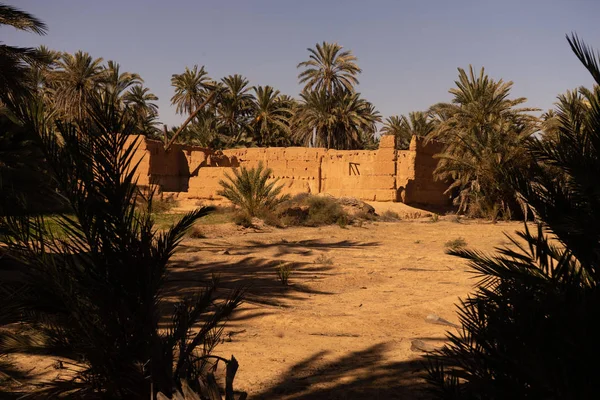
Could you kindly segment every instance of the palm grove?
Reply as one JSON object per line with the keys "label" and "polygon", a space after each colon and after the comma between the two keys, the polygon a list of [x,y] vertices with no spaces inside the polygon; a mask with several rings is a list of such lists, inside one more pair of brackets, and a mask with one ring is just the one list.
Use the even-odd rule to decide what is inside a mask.
{"label": "palm grove", "polygon": [[[127,145],[126,134],[135,134],[216,148],[243,146],[315,146],[337,149],[374,148],[380,113],[356,91],[360,71],[354,55],[337,44],[324,42],[309,50],[309,60],[299,63],[299,82],[305,86],[296,100],[269,86],[253,86],[240,74],[212,80],[204,67],[194,66],[172,76],[172,105],[188,120],[181,127],[159,129],[157,100],[138,74],[121,71],[119,63],[97,59],[82,51],[72,54],[0,44],[0,296],[0,356],[14,352],[46,353],[70,358],[78,365],[69,378],[59,379],[36,389],[41,397],[64,395],[97,398],[144,398],[159,391],[170,395],[188,383],[204,398],[215,398],[211,365],[221,361],[227,366],[226,397],[233,398],[233,381],[238,362],[211,355],[224,323],[242,300],[243,289],[232,290],[217,298],[218,280],[208,281],[203,290],[176,303],[167,329],[159,329],[170,258],[188,228],[212,209],[204,207],[188,214],[165,232],[157,230],[152,219],[152,195],[136,190],[132,147]],[[524,230],[512,248],[500,249],[499,255],[489,256],[464,249],[454,253],[469,260],[482,279],[474,295],[462,303],[458,311],[463,327],[458,334],[449,333],[450,345],[428,359],[429,380],[439,398],[587,398],[598,390],[588,368],[598,357],[588,346],[597,335],[597,325],[590,316],[598,313],[599,190],[596,176],[600,171],[600,89],[580,88],[559,96],[556,109],[534,118],[536,109],[521,107],[526,99],[510,97],[511,84],[471,69],[460,69],[450,103],[434,104],[429,110],[386,118],[381,133],[395,135],[398,149],[406,149],[413,135],[445,144],[435,176],[445,181],[459,212],[496,219],[536,215],[537,231]],[[40,20],[21,10],[0,4],[0,24],[43,35],[47,28]],[[576,35],[567,39],[578,58],[600,84],[599,59]],[[45,227],[44,212],[62,211],[61,225],[66,237],[57,238]],[[0,358],[0,375],[14,379],[20,374]],[[3,385],[7,392],[19,391]]]}

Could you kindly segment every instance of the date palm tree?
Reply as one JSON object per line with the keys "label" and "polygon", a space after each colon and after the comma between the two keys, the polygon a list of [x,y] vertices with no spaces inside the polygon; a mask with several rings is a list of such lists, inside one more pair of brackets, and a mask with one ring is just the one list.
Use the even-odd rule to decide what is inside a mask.
{"label": "date palm tree", "polygon": [[292,111],[287,101],[280,98],[280,92],[267,85],[263,86],[254,87],[255,99],[252,112],[252,124],[255,142],[260,146],[271,146],[280,145],[285,142],[290,133],[290,119],[292,115]]}
{"label": "date palm tree", "polygon": [[590,104],[587,98],[590,94],[585,87],[574,90],[569,90],[565,93],[558,96],[556,104],[557,110],[550,110],[542,115],[542,119],[541,128],[544,134],[543,138],[548,141],[557,142],[561,124],[561,120],[573,121],[574,125],[573,130],[579,132],[583,129],[584,117],[589,110]]}
{"label": "date palm tree", "polygon": [[[30,48],[10,46],[0,42],[0,100],[4,103],[11,102],[10,97],[16,95],[27,95],[32,89],[29,83],[29,78],[28,74],[30,65],[45,61],[34,48]],[[46,33],[47,28],[45,24],[34,16],[26,12],[5,4],[0,4],[0,26],[7,25],[17,29],[42,35]]]}
{"label": "date palm tree", "polygon": [[402,150],[408,149],[412,136],[426,137],[435,130],[436,122],[425,112],[410,112],[408,117],[404,115],[400,116],[392,116],[387,118],[382,129],[382,133],[395,136],[397,149]]}
{"label": "date palm tree", "polygon": [[257,165],[259,166],[249,169],[243,166],[239,169],[233,169],[233,176],[225,173],[225,178],[219,181],[221,188],[218,192],[218,194],[229,200],[235,205],[240,207],[241,211],[250,217],[257,217],[262,211],[272,210],[279,204],[289,199],[289,195],[281,196],[283,185],[278,184],[279,178],[271,179],[272,174],[272,170],[263,166],[262,162]]}
{"label": "date palm tree", "polygon": [[375,125],[381,118],[379,114],[368,101],[362,99],[358,93],[346,92],[333,96],[328,95],[324,89],[319,91],[304,91],[301,95],[301,101],[296,118],[299,122],[295,134],[297,140],[305,146],[311,145],[333,149],[358,149],[363,147],[365,133],[372,137],[376,129]]}
{"label": "date palm tree", "polygon": [[229,137],[233,144],[245,140],[244,138],[251,132],[250,125],[250,117],[255,99],[250,91],[249,82],[246,78],[238,74],[234,74],[223,78],[220,83],[222,89],[216,105],[216,114],[224,129],[223,134]]}
{"label": "date palm tree", "polygon": [[525,98],[509,99],[512,82],[496,81],[490,78],[482,68],[478,75],[471,66],[468,73],[459,67],[459,78],[456,82],[457,87],[448,91],[454,96],[451,103],[441,103],[432,107],[431,112],[440,116],[440,122],[432,133],[428,137],[446,143],[442,153],[438,155],[440,161],[435,172],[436,178],[451,181],[448,193],[459,191],[454,200],[460,211],[476,216],[484,216],[494,218],[501,216],[510,218],[511,214],[521,209],[516,202],[514,190],[507,185],[507,178],[502,171],[509,165],[527,164],[527,155],[524,150],[524,144],[538,129],[537,118],[528,113],[537,109],[516,107],[526,102]]}
{"label": "date palm tree", "polygon": [[136,131],[141,133],[147,136],[151,136],[157,133],[156,120],[158,113],[158,106],[153,102],[158,100],[157,96],[150,92],[150,89],[144,87],[140,84],[134,84],[123,96],[123,103],[128,108],[132,115],[136,126]]}
{"label": "date palm tree", "polygon": [[172,74],[171,83],[175,89],[175,93],[171,99],[171,103],[176,106],[176,112],[180,114],[186,113],[190,115],[202,104],[208,95],[207,89],[212,82],[203,65],[199,70],[196,64],[192,69],[186,68],[182,74]]}
{"label": "date palm tree", "polygon": [[[597,178],[600,172],[600,90],[597,85],[593,90],[584,90],[579,93],[589,104],[581,113],[558,107],[555,112],[557,118],[555,142],[533,137],[525,144],[532,158],[532,174],[525,175],[513,167],[505,169],[519,195],[540,222],[536,230],[525,229],[511,245],[492,255],[465,249],[451,253],[466,259],[481,279],[474,294],[461,303],[459,313],[463,329],[448,333],[448,344],[432,358],[429,371],[436,397],[446,399],[574,399],[595,398],[600,387],[595,368],[599,354],[598,346],[589,346],[600,334],[600,327],[594,317],[600,314],[600,182]],[[600,85],[599,55],[573,35],[568,40],[575,54],[590,72],[596,83]]]}
{"label": "date palm tree", "polygon": [[37,96],[42,99],[47,110],[51,110],[54,108],[53,91],[51,86],[52,80],[52,75],[57,66],[57,62],[61,56],[60,52],[52,50],[42,45],[35,49],[38,54],[44,61],[43,63],[38,63],[31,65],[31,70],[30,70],[32,85]]}
{"label": "date palm tree", "polygon": [[57,64],[57,68],[52,75],[52,84],[54,88],[54,98],[55,106],[67,120],[81,122],[88,119],[87,112],[94,99],[98,96],[99,92],[109,80],[109,72],[102,64],[103,58],[94,59],[91,55],[86,52],[79,51],[74,54],[63,53]]}
{"label": "date palm tree", "polygon": [[297,68],[304,68],[298,77],[301,84],[305,84],[304,90],[311,90],[318,91],[323,90],[330,95],[337,91],[343,90],[348,91],[352,91],[359,82],[356,76],[362,71],[356,63],[357,58],[353,55],[351,51],[342,51],[343,47],[336,43],[323,42],[322,44],[317,43],[314,49],[306,49],[310,52],[309,60],[299,63]]}
{"label": "date palm tree", "polygon": [[112,60],[109,60],[105,68],[106,72],[106,80],[103,85],[105,95],[112,96],[114,100],[117,104],[121,103],[123,99],[122,96],[132,87],[143,84],[143,80],[137,73],[123,72],[120,71],[120,65]]}

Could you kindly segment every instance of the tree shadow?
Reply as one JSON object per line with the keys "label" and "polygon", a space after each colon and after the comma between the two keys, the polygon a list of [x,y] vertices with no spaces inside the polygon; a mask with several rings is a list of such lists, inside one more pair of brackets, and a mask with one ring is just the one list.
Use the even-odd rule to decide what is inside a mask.
{"label": "tree shadow", "polygon": [[282,239],[281,241],[269,243],[256,240],[250,240],[244,243],[237,245],[230,244],[226,241],[208,241],[204,242],[200,245],[194,245],[186,244],[181,246],[182,252],[193,252],[201,250],[215,252],[221,252],[226,250],[230,255],[248,255],[260,250],[276,249],[274,257],[278,257],[290,254],[309,255],[314,251],[325,251],[337,249],[374,247],[380,244],[377,242],[361,242],[350,240],[344,240],[332,242],[326,242],[320,239],[312,239],[293,241],[289,241]]}
{"label": "tree shadow", "polygon": [[423,399],[430,398],[425,391],[427,384],[424,379],[426,373],[422,357],[402,362],[385,362],[385,352],[387,348],[386,343],[379,343],[363,350],[350,353],[332,361],[323,362],[319,360],[328,355],[327,351],[318,352],[289,368],[279,381],[265,390],[251,397],[255,399],[263,399],[284,398],[288,400],[305,399],[321,400],[330,399],[344,399],[348,400],[369,399]]}
{"label": "tree shadow", "polygon": [[[325,276],[332,275],[332,266],[311,263],[295,262],[286,262],[270,259],[254,257],[246,257],[241,260],[232,262],[223,261],[202,263],[195,261],[177,261],[170,269],[169,279],[165,293],[165,298],[179,298],[193,294],[203,287],[215,277],[218,279],[220,292],[224,296],[231,291],[243,287],[246,291],[244,298],[244,302],[281,307],[287,307],[285,300],[302,300],[308,294],[330,294],[332,293],[309,288],[308,282],[322,280]],[[288,285],[283,285],[278,276],[277,271],[282,264],[290,267],[291,271]]]}

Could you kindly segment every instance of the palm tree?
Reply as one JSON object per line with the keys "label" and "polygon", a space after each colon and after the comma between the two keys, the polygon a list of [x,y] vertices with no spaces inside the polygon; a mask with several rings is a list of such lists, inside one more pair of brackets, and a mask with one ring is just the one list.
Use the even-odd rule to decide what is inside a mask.
{"label": "palm tree", "polygon": [[408,149],[412,136],[426,137],[435,130],[436,122],[426,112],[422,112],[410,112],[408,116],[403,115],[399,117],[397,116],[392,116],[387,118],[382,129],[382,134],[393,135],[396,137],[396,143],[397,149],[402,150]]}
{"label": "palm tree", "polygon": [[202,104],[208,95],[208,90],[212,82],[203,65],[199,70],[197,64],[190,70],[187,66],[183,74],[172,74],[171,83],[175,90],[175,94],[171,99],[171,103],[176,106],[176,112],[180,114],[186,113],[190,115]]}
{"label": "palm tree", "polygon": [[42,45],[37,48],[36,51],[40,58],[44,60],[44,62],[31,65],[31,70],[30,70],[32,86],[36,92],[37,96],[43,100],[47,110],[52,110],[54,107],[54,103],[51,84],[52,82],[52,75],[57,66],[57,62],[61,56],[60,52],[52,50]]}
{"label": "palm tree", "polygon": [[152,102],[158,100],[158,97],[151,93],[149,89],[144,87],[140,84],[136,84],[129,89],[123,96],[123,103],[129,110],[133,116],[134,121],[136,121],[136,126],[137,132],[141,132],[147,136],[151,136],[157,133],[158,129],[156,127],[156,119],[158,115],[158,106]]}
{"label": "palm tree", "polygon": [[136,73],[120,72],[120,65],[112,60],[109,60],[105,68],[106,72],[106,80],[103,85],[105,94],[113,97],[113,99],[118,103],[122,102],[122,97],[127,90],[137,85],[143,84],[143,79]]}
{"label": "palm tree", "polygon": [[142,116],[155,115],[158,113],[158,106],[151,101],[157,101],[158,97],[149,91],[151,89],[143,87],[141,84],[137,84],[132,87],[129,90],[123,97],[124,103],[133,110],[134,110],[135,114]]}
{"label": "palm tree", "polygon": [[207,110],[207,111],[199,113],[193,122],[188,125],[181,134],[178,141],[181,143],[191,144],[213,149],[222,149],[227,147],[227,137],[221,134],[222,127],[214,112]]}
{"label": "palm tree", "polygon": [[[188,229],[212,209],[204,207],[190,212],[166,231],[158,231],[152,217],[152,194],[145,198],[137,186],[135,143],[130,143],[127,136],[133,129],[127,116],[111,97],[94,99],[90,107],[84,136],[79,135],[80,128],[67,123],[41,125],[29,120],[26,126],[38,135],[59,190],[69,208],[58,220],[66,238],[60,240],[45,228],[43,217],[27,216],[0,219],[0,225],[10,233],[2,237],[0,261],[6,265],[8,253],[19,274],[0,274],[0,288],[8,288],[11,295],[3,299],[0,320],[8,318],[20,323],[42,338],[38,343],[22,343],[24,350],[40,352],[39,343],[47,354],[69,357],[77,366],[67,378],[45,383],[44,392],[35,394],[42,398],[58,397],[129,399],[154,398],[158,390],[170,396],[183,379],[199,390],[199,381],[214,361],[209,354],[218,343],[223,324],[241,301],[240,292],[234,289],[226,300],[216,301],[214,292],[216,281],[208,284],[206,289],[177,303],[167,307],[164,288],[168,278],[168,262]],[[169,308],[173,313],[164,327],[162,322],[163,312]],[[8,343],[0,340],[0,354]]]}
{"label": "palm tree", "polygon": [[318,91],[304,91],[301,95],[301,103],[296,118],[298,124],[295,134],[297,140],[305,146],[311,145],[334,149],[356,149],[363,148],[365,134],[372,137],[376,129],[375,124],[380,121],[380,115],[369,102],[361,98],[358,93],[350,92],[344,92],[335,96],[329,96],[325,90]]}
{"label": "palm tree", "polygon": [[435,172],[437,179],[451,181],[448,193],[458,191],[454,201],[459,207],[459,212],[467,212],[474,216],[482,215],[494,218],[500,215],[510,217],[511,213],[520,210],[516,203],[514,192],[507,184],[507,178],[502,171],[506,166],[518,164],[527,165],[527,159],[524,149],[524,144],[537,129],[537,119],[527,113],[538,109],[515,107],[525,102],[525,98],[509,99],[512,82],[495,81],[487,76],[483,68],[477,76],[471,66],[468,73],[459,67],[459,79],[456,83],[457,87],[449,91],[454,97],[451,103],[441,103],[432,107],[432,114],[440,116],[440,121],[435,130],[429,134],[429,139],[436,139],[446,144],[442,153],[438,155],[440,161]]}
{"label": "palm tree", "polygon": [[[10,97],[15,96],[25,95],[29,93],[31,89],[28,78],[29,65],[43,62],[44,58],[40,56],[35,49],[29,48],[18,47],[6,45],[0,42],[0,100],[4,103],[11,102]],[[14,27],[16,29],[35,33],[41,35],[46,33],[46,25],[41,21],[32,15],[9,5],[0,4],[0,26],[7,25]]]}
{"label": "palm tree", "polygon": [[585,88],[580,88],[576,90],[569,90],[565,93],[558,96],[558,100],[556,104],[557,110],[550,110],[542,115],[542,119],[541,128],[544,134],[542,138],[553,142],[557,142],[562,121],[569,120],[574,122],[573,130],[579,132],[583,129],[584,117],[589,110],[590,104],[587,98],[592,94]]}
{"label": "palm tree", "polygon": [[335,92],[340,90],[353,91],[355,86],[359,83],[356,77],[362,71],[355,62],[357,60],[351,51],[342,51],[343,47],[336,43],[323,42],[322,44],[316,44],[315,49],[306,49],[310,52],[309,60],[299,63],[297,68],[306,68],[298,76],[300,83],[305,84],[304,90],[312,90],[316,91],[325,90],[327,94],[331,95]]}
{"label": "palm tree", "polygon": [[103,59],[99,58],[95,59],[86,52],[79,51],[74,54],[64,53],[57,63],[58,67],[52,75],[52,83],[54,90],[54,100],[57,108],[67,120],[82,122],[87,118],[87,110],[94,99],[98,97],[100,89],[109,81],[109,72],[102,64]]}
{"label": "palm tree", "polygon": [[222,89],[216,107],[216,115],[225,129],[224,133],[234,143],[238,142],[243,139],[250,130],[250,117],[255,99],[250,91],[249,82],[246,78],[238,74],[226,76],[221,81],[221,85]]}
{"label": "palm tree", "polygon": [[[595,367],[599,354],[598,347],[589,346],[600,334],[600,327],[592,316],[600,314],[600,182],[597,178],[600,173],[600,90],[597,85],[593,90],[581,90],[580,94],[589,105],[581,113],[559,107],[555,112],[557,118],[555,142],[533,137],[525,143],[532,158],[532,174],[523,175],[519,169],[509,168],[505,170],[520,197],[540,220],[536,231],[530,231],[527,225],[510,247],[499,249],[499,254],[487,255],[477,251],[462,250],[451,253],[466,259],[481,279],[474,294],[461,303],[459,313],[463,329],[448,334],[448,344],[432,358],[429,371],[438,398],[453,399],[573,399],[596,398],[599,387]],[[574,52],[590,72],[596,83],[600,85],[599,56],[574,35],[567,38]],[[545,167],[549,165],[562,173],[558,175]]]}
{"label": "palm tree", "polygon": [[254,130],[254,137],[258,146],[273,146],[284,143],[290,132],[290,119],[292,115],[292,111],[287,98],[281,99],[280,92],[267,85],[263,86],[254,87],[255,97],[252,113],[252,123]]}
{"label": "palm tree", "polygon": [[249,169],[245,167],[233,170],[234,175],[225,175],[226,179],[219,182],[222,188],[218,194],[226,198],[241,209],[247,216],[252,217],[258,216],[263,211],[273,210],[277,205],[289,198],[289,196],[279,196],[284,185],[277,185],[279,178],[274,179],[270,179],[272,172],[269,168],[265,168],[263,164],[259,163],[258,167]]}

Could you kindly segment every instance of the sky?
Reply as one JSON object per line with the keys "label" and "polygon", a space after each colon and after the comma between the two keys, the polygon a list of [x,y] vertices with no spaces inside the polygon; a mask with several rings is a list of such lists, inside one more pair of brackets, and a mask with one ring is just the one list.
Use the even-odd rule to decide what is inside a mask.
{"label": "sky", "polygon": [[170,126],[179,124],[184,120],[170,103],[173,92],[170,82],[171,75],[183,72],[186,66],[203,65],[214,80],[236,73],[246,76],[252,85],[271,85],[283,93],[296,97],[300,91],[297,64],[309,58],[307,48],[324,41],[336,42],[354,53],[362,70],[357,91],[374,105],[384,118],[426,109],[433,104],[450,100],[449,88],[454,87],[458,68],[483,67],[492,78],[514,82],[512,97],[527,97],[527,106],[545,109],[551,108],[558,94],[582,85],[591,87],[593,80],[570,50],[564,35],[574,31],[591,46],[600,49],[600,1],[596,0],[437,0],[365,0],[359,1],[301,0],[172,0],[168,1],[140,0],[11,0],[5,2],[33,14],[48,25],[48,33],[44,36],[21,32],[5,26],[0,28],[0,41],[12,45],[36,47],[43,44],[52,49],[71,52],[83,50],[96,57],[117,61],[123,70],[140,74],[151,91],[158,96],[160,120]]}

